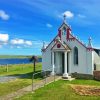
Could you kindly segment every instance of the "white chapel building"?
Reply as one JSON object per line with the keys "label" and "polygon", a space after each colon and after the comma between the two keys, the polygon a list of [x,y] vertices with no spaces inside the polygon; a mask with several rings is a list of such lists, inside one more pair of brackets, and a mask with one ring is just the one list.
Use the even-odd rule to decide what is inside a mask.
{"label": "white chapel building", "polygon": [[[47,71],[51,71],[51,74],[56,74],[54,73],[62,75],[64,77],[68,77],[72,73],[76,73],[87,74],[92,75],[94,70],[96,69],[100,70],[100,49],[97,49],[93,48],[91,41],[91,38],[89,38],[88,44],[87,46],[82,42],[75,36],[72,34],[71,27],[66,23],[66,19],[64,15],[64,20],[61,26],[59,27],[57,36],[56,36],[46,48],[45,45],[43,45],[42,50],[42,70]],[[97,68],[95,67],[99,65],[99,68]]]}

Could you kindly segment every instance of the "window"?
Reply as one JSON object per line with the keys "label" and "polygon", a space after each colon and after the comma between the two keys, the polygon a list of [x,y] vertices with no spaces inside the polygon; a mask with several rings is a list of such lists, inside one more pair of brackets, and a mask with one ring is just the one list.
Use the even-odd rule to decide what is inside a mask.
{"label": "window", "polygon": [[74,64],[77,65],[78,65],[78,48],[76,47],[74,47]]}
{"label": "window", "polygon": [[64,26],[63,31],[63,33],[61,34],[66,35],[66,28]]}

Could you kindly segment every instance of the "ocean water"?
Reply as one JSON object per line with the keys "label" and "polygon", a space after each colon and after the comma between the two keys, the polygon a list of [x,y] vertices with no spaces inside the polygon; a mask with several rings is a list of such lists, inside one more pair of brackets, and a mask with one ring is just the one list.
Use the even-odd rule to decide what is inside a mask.
{"label": "ocean water", "polygon": [[[26,58],[21,59],[19,58],[15,59],[17,58],[13,59],[15,58],[11,59],[0,59],[0,65],[13,64],[24,64],[33,63],[31,62],[30,61],[30,60]],[[39,57],[38,62],[42,62],[42,58],[40,58]]]}

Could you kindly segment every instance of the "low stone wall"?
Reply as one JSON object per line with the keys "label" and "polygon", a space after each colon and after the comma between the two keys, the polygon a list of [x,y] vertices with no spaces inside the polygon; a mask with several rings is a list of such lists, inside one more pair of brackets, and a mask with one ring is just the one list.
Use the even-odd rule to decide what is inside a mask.
{"label": "low stone wall", "polygon": [[88,74],[84,74],[78,73],[74,72],[76,73],[72,73],[71,76],[77,79],[93,79],[93,75]]}
{"label": "low stone wall", "polygon": [[95,71],[93,72],[94,76],[94,79],[99,80],[100,80],[100,71]]}

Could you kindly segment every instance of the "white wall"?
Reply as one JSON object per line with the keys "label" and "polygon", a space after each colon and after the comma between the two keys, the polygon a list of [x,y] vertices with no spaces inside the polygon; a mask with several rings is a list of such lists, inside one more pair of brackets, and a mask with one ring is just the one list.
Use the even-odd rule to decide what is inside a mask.
{"label": "white wall", "polygon": [[96,64],[100,64],[100,58],[96,52],[95,51],[93,52],[94,56],[94,63]]}
{"label": "white wall", "polygon": [[51,58],[51,49],[54,44],[54,42],[52,42],[46,50],[47,51],[42,52],[42,70],[47,70],[52,71],[52,66],[51,61],[52,63]]}
{"label": "white wall", "polygon": [[[69,70],[70,68],[70,73],[74,73],[74,72],[86,74],[93,74],[93,52],[91,51],[89,51],[82,45],[76,40],[72,41],[74,40],[70,41],[67,41],[66,39],[66,35],[62,35],[64,36],[60,36],[62,37],[62,41],[65,41],[67,45],[71,48],[71,53],[70,51],[71,55],[70,57],[71,61],[70,67]],[[46,50],[46,51],[42,53],[42,57],[43,55],[42,60],[43,70],[51,69],[52,71],[51,58],[51,49],[54,44],[54,42],[52,42]],[[79,65],[74,65],[74,61],[72,60],[74,60],[73,55],[74,55],[73,50],[75,46],[78,48],[78,54],[79,52],[78,57],[79,59],[78,64]]]}
{"label": "white wall", "polygon": [[[65,40],[67,45],[68,44],[71,49],[71,53],[70,51],[71,55],[71,63],[70,68],[71,66],[70,71],[70,73],[78,72],[79,73],[88,74],[92,74],[93,69],[92,66],[93,68],[92,59],[93,53],[92,55],[91,51],[87,51],[87,49],[76,40],[72,41],[74,40],[70,41],[66,41],[66,39],[64,36],[64,42]],[[74,65],[74,50],[73,50],[75,46],[78,48],[78,56],[79,62],[78,60],[78,65]]]}
{"label": "white wall", "polygon": [[89,51],[88,49],[87,54],[87,66],[88,74],[93,74],[94,66],[94,56],[93,51]]}
{"label": "white wall", "polygon": [[95,51],[93,52],[94,56],[94,64],[96,64],[96,70],[100,71],[100,57]]}

